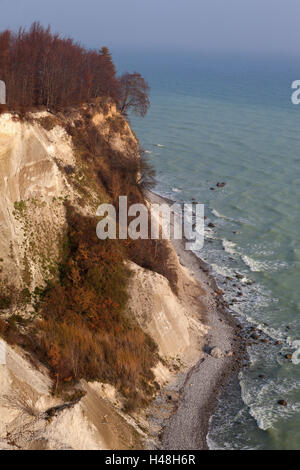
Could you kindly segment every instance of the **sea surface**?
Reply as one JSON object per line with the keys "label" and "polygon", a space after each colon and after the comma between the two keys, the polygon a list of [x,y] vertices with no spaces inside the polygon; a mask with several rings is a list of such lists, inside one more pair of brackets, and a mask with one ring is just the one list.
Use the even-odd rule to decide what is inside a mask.
{"label": "sea surface", "polygon": [[[229,303],[235,296],[240,285],[244,295],[232,307],[238,317],[260,328],[270,336],[271,340],[268,344],[260,343],[249,348],[250,366],[241,372],[239,378],[231,383],[212,420],[208,439],[210,449],[300,449],[300,366],[283,357],[288,353],[293,354],[300,346],[294,343],[300,338],[300,107],[291,103],[291,83],[300,78],[300,61],[284,58],[221,56],[189,52],[147,51],[131,53],[116,51],[118,70],[140,71],[151,84],[151,109],[145,119],[130,117],[131,123],[157,172],[157,193],[181,202],[197,201],[204,204],[207,221],[216,225],[214,229],[206,228],[205,245],[198,255],[210,264]],[[218,182],[227,182],[224,188],[211,190]],[[287,400],[288,407],[278,406],[278,400]],[[237,272],[245,277],[240,281],[235,278]],[[225,276],[235,279],[225,282]],[[274,344],[280,339],[281,345]]]}

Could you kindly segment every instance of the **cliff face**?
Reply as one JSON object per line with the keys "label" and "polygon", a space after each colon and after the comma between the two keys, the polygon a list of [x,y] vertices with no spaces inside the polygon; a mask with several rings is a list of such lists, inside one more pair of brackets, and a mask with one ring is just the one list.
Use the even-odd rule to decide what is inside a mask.
{"label": "cliff face", "polygon": [[[111,198],[104,184],[99,184],[90,172],[91,164],[76,131],[80,127],[80,135],[85,136],[85,124],[87,120],[92,123],[95,141],[101,140],[102,150],[129,160],[139,158],[139,144],[132,130],[112,104],[103,109],[97,107],[78,110],[66,116],[54,115],[44,112],[32,114],[28,120],[21,122],[8,113],[0,116],[0,320],[0,332],[6,341],[6,329],[3,324],[17,324],[20,330],[7,348],[7,365],[0,365],[0,448],[30,448],[117,449],[141,447],[147,425],[143,411],[125,414],[123,393],[112,385],[82,379],[69,390],[68,402],[63,395],[53,397],[53,375],[30,352],[22,350],[18,341],[20,333],[22,338],[28,324],[41,314],[36,307],[38,291],[60,277],[62,249],[68,224],[66,206],[72,206],[80,215],[94,217],[98,204]],[[195,307],[186,301],[185,289],[187,285],[199,296],[196,284],[181,267],[175,253],[171,249],[170,260],[178,274],[178,296],[174,293],[166,277],[129,262],[131,273],[126,313],[157,344],[158,356],[153,362],[153,380],[163,385],[183,362],[190,362],[196,359],[199,339],[205,332],[195,312]],[[107,167],[103,163],[102,172],[108,172]],[[143,429],[137,423],[143,423]]]}
{"label": "cliff face", "polygon": [[[59,256],[58,250],[60,239],[65,222],[65,213],[64,204],[66,200],[75,205],[82,213],[95,215],[95,206],[100,200],[97,188],[91,187],[77,161],[73,142],[64,127],[67,123],[74,124],[76,114],[68,119],[58,119],[49,113],[43,112],[32,115],[29,122],[18,122],[10,114],[0,115],[0,250],[2,261],[2,268],[8,277],[12,276],[20,285],[31,288],[39,285],[52,273],[46,272],[54,268]],[[115,106],[110,106],[106,113],[93,112],[92,120],[101,136],[108,142],[112,149],[127,155],[138,155],[138,142],[127,123],[117,112]],[[78,202],[83,186],[87,193],[84,204],[79,207]],[[74,172],[68,179],[67,168],[74,168]]]}
{"label": "cliff face", "polygon": [[[44,277],[42,270],[42,257],[57,259],[57,242],[56,237],[63,222],[63,208],[57,204],[53,204],[53,198],[65,197],[67,193],[67,187],[65,179],[59,170],[55,161],[55,156],[59,155],[72,165],[73,161],[69,140],[61,128],[57,128],[53,131],[47,133],[37,124],[28,124],[13,121],[10,115],[0,116],[0,198],[1,202],[0,215],[0,248],[3,272],[9,277],[13,278],[20,285],[37,285]],[[36,245],[36,250],[31,249]]]}

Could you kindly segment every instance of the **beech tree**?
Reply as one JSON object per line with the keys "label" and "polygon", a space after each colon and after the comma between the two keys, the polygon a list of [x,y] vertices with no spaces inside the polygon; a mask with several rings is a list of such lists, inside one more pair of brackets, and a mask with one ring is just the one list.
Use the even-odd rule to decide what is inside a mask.
{"label": "beech tree", "polygon": [[7,91],[7,105],[11,108],[22,108],[27,109],[37,106],[44,106],[54,110],[83,103],[98,97],[108,97],[119,103],[120,98],[120,84],[117,78],[115,68],[109,50],[104,47],[99,51],[86,49],[69,38],[62,38],[58,35],[51,32],[50,27],[44,28],[38,23],[33,23],[29,30],[21,29],[16,33],[5,31],[0,34],[0,79],[6,83]]}
{"label": "beech tree", "polygon": [[24,111],[39,106],[44,106],[55,111],[66,107],[78,105],[92,100],[98,97],[109,98],[118,104],[120,111],[125,115],[131,110],[134,114],[144,117],[149,109],[149,85],[139,73],[125,73],[121,78],[117,78],[116,69],[109,49],[105,46],[98,50],[90,50],[83,47],[69,38],[62,38],[57,34],[52,33],[50,27],[45,28],[36,22],[27,30],[21,28],[18,32],[5,31],[0,34],[0,79],[6,83],[7,108]]}
{"label": "beech tree", "polygon": [[145,116],[150,106],[149,94],[150,88],[148,84],[145,80],[139,73],[136,72],[131,74],[126,73],[119,79],[120,85],[121,98],[120,103],[120,109],[121,113],[126,115],[131,109],[134,114],[143,117]]}

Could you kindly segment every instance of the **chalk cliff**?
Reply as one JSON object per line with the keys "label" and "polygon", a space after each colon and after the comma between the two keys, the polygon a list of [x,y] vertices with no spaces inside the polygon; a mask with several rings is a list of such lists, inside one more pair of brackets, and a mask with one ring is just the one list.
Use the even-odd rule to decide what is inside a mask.
{"label": "chalk cliff", "polygon": [[[110,382],[81,379],[68,388],[68,400],[64,394],[53,393],[55,381],[48,364],[31,351],[24,339],[26,330],[34,322],[39,320],[38,293],[59,276],[63,242],[68,224],[66,207],[71,206],[84,217],[95,217],[97,207],[100,202],[111,198],[104,185],[99,185],[89,172],[90,163],[80,142],[73,137],[78,127],[84,135],[86,122],[92,123],[93,129],[105,152],[112,152],[127,160],[139,158],[139,143],[129,125],[112,104],[101,107],[97,105],[70,112],[66,115],[54,115],[45,111],[32,113],[22,120],[11,114],[0,114],[0,332],[7,349],[7,363],[0,366],[0,449],[118,449],[141,448],[147,435],[146,407],[133,411],[124,408],[124,398],[120,389]],[[205,333],[200,314],[193,300],[201,295],[201,289],[179,262],[174,251],[170,246],[169,261],[177,273],[177,294],[171,287],[168,279],[163,275],[128,261],[131,274],[128,288],[127,313],[145,333],[151,337],[157,349],[152,381],[156,383],[156,394],[177,369],[196,360],[199,354],[199,343]],[[103,165],[103,172],[110,170]]]}

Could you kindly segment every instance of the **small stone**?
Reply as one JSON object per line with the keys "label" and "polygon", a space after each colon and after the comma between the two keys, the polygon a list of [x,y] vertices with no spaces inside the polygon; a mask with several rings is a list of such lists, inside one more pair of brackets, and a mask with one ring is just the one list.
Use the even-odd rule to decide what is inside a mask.
{"label": "small stone", "polygon": [[224,294],[223,290],[219,289],[215,291],[217,295],[224,295]]}
{"label": "small stone", "polygon": [[222,351],[217,347],[214,347],[211,351],[211,356],[217,359],[220,359],[224,357],[224,355]]}

